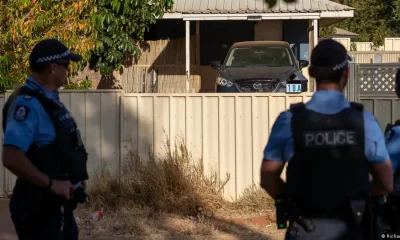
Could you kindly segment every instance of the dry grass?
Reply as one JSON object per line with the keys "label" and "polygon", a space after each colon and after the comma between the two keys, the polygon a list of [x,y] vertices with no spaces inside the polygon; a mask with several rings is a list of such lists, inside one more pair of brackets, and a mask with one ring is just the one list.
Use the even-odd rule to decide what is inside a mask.
{"label": "dry grass", "polygon": [[[261,230],[252,229],[229,221],[228,215],[263,213],[273,210],[271,199],[265,192],[257,187],[249,187],[237,202],[226,201],[223,197],[223,187],[229,180],[228,173],[222,181],[217,173],[205,174],[202,161],[193,161],[184,144],[180,145],[160,159],[150,155],[149,160],[144,160],[132,151],[131,156],[124,164],[119,178],[113,176],[105,166],[91,177],[90,196],[88,203],[80,207],[77,215],[85,219],[88,214],[96,210],[103,209],[105,218],[100,222],[94,223],[83,221],[80,228],[84,236],[89,236],[93,239],[108,233],[112,233],[118,236],[116,239],[170,239],[227,239],[225,235],[233,234],[242,227],[244,228],[239,231],[242,237],[248,236],[252,239],[268,239]],[[165,149],[170,149],[168,141]],[[109,237],[103,239],[113,239]]]}

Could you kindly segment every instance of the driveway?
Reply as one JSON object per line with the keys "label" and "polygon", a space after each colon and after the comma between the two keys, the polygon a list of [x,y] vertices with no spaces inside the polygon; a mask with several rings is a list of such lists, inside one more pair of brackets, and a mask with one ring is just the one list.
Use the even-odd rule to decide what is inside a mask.
{"label": "driveway", "polygon": [[18,238],[15,232],[13,224],[10,218],[9,211],[8,203],[8,199],[1,199],[0,197],[0,240],[18,240]]}

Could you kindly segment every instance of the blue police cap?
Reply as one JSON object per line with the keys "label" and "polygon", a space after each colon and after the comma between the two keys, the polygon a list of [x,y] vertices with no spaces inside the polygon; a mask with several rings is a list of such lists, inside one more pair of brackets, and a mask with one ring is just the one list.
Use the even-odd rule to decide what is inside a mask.
{"label": "blue police cap", "polygon": [[330,77],[336,73],[336,72],[341,70],[348,66],[348,62],[353,60],[348,54],[344,46],[340,43],[332,39],[322,39],[313,50],[311,55],[310,64],[311,75],[315,75],[314,77],[319,77],[323,78],[326,77]]}
{"label": "blue police cap", "polygon": [[68,61],[72,61],[76,62],[82,60],[82,56],[78,54],[73,53],[62,43],[56,39],[44,39],[35,45],[29,57],[29,61],[31,66],[36,64],[49,63],[55,62],[61,60]]}

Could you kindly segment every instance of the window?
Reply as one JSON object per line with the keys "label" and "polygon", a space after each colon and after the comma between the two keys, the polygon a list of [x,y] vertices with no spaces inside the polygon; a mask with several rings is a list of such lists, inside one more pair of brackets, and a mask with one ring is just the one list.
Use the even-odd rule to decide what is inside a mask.
{"label": "window", "polygon": [[225,63],[226,67],[251,67],[266,66],[270,67],[289,66],[293,66],[294,62],[288,48],[282,47],[272,47],[259,47],[239,48],[235,48],[231,50],[227,58]]}

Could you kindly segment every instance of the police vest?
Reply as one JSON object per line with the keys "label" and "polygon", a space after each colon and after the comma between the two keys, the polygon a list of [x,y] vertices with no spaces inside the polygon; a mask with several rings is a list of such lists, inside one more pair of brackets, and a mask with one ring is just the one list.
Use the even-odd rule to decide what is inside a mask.
{"label": "police vest", "polygon": [[287,168],[287,180],[285,186],[286,195],[301,208],[308,216],[347,215],[351,199],[367,199],[369,191],[369,165],[365,153],[363,106],[352,102],[350,107],[331,115],[319,113],[305,108],[303,103],[291,105],[290,110],[293,114],[291,125],[294,139],[294,156],[289,162]]}
{"label": "police vest", "polygon": [[[26,97],[35,97],[41,104],[53,122],[55,133],[55,140],[50,144],[40,147],[35,143],[31,144],[26,155],[39,170],[46,174],[51,178],[57,180],[69,180],[74,184],[80,181],[87,180],[88,176],[86,164],[88,155],[83,144],[79,130],[75,121],[71,116],[66,108],[60,103],[52,99],[48,98],[37,88],[33,90],[24,85],[13,92],[6,103],[3,109],[3,131],[5,131],[8,110],[11,104],[18,96],[23,95]],[[17,180],[16,188],[22,182],[19,178]],[[25,185],[29,183],[24,182],[21,184]]]}

